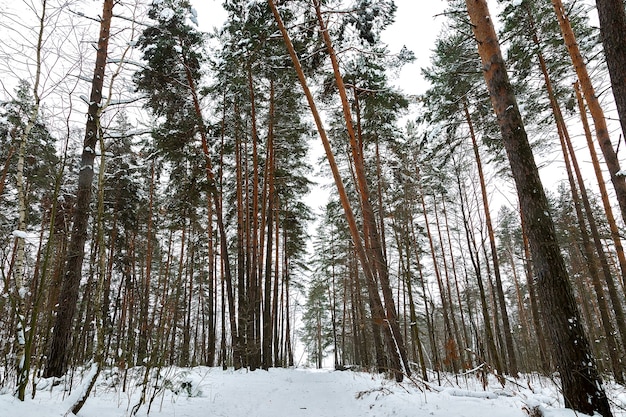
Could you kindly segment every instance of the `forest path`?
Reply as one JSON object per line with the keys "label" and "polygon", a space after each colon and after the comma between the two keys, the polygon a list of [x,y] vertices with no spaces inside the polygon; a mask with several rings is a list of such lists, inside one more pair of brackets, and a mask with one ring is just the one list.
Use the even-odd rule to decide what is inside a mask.
{"label": "forest path", "polygon": [[[512,384],[503,389],[494,381],[486,392],[482,387],[480,381],[474,376],[447,381],[446,386],[424,390],[408,380],[400,384],[377,375],[348,371],[297,369],[276,369],[251,371],[201,367],[189,368],[165,368],[149,382],[148,403],[152,399],[149,411],[146,403],[139,408],[136,417],[387,417],[523,417],[528,415],[522,410],[525,405],[542,405],[547,410],[545,416],[572,417],[571,410],[553,409],[549,406],[559,407],[557,390],[539,381],[530,381],[527,385],[534,385],[533,390]],[[118,370],[102,372],[94,390],[78,417],[131,417],[133,406],[137,404],[141,394],[143,370],[135,367],[127,372],[126,391],[122,391],[124,373]],[[0,393],[0,416],[23,417],[61,417],[68,408],[67,394],[61,384],[51,388],[42,382],[36,397],[22,403],[8,393]],[[73,383],[73,391],[78,390],[83,383],[78,376]]]}
{"label": "forest path", "polygon": [[[184,392],[175,397],[167,393],[161,398],[157,397],[152,407],[150,416],[195,417],[363,417],[419,417],[424,416],[447,417],[521,417],[526,415],[522,410],[521,398],[500,396],[493,393],[485,393],[476,381],[477,391],[447,388],[440,392],[429,391],[423,392],[411,382],[399,384],[376,375],[347,371],[343,372],[327,370],[287,369],[225,371],[215,368],[193,368],[187,375],[175,377],[177,381],[191,381],[191,398]],[[98,402],[91,400],[94,410],[90,413],[88,400],[84,416],[102,416],[96,409]]]}

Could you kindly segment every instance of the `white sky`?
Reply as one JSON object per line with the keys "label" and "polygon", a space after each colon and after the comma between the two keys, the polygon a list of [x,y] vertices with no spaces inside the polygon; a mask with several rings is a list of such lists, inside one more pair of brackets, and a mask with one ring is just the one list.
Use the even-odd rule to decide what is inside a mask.
{"label": "white sky", "polygon": [[416,59],[412,64],[407,65],[402,69],[398,83],[406,93],[411,94],[423,93],[428,86],[422,80],[420,68],[428,66],[430,61],[431,51],[444,19],[443,16],[436,17],[442,13],[446,5],[446,0],[396,0],[395,2],[398,8],[394,25],[383,34],[383,40],[389,44],[392,51],[398,50],[404,45],[415,53]]}
{"label": "white sky", "polygon": [[[420,68],[428,66],[432,48],[444,18],[435,16],[443,12],[447,2],[443,0],[394,0],[397,6],[396,19],[395,23],[383,33],[383,39],[390,47],[391,52],[397,52],[404,45],[410,50],[414,52],[417,58],[415,62],[404,67],[401,72],[397,84],[402,86],[402,90],[410,95],[424,92],[427,86],[422,82]],[[191,0],[198,13],[198,21],[201,30],[210,31],[212,27],[219,27],[226,18],[226,14],[222,8],[222,0]]]}

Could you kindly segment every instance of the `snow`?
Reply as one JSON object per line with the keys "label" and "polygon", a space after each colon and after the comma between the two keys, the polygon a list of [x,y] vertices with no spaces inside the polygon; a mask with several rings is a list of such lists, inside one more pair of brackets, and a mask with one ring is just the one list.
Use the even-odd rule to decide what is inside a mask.
{"label": "snow", "polygon": [[[138,408],[137,416],[237,417],[282,417],[303,416],[346,417],[420,417],[424,416],[493,417],[517,417],[528,416],[526,410],[539,409],[548,417],[571,417],[575,415],[571,410],[564,410],[559,400],[559,391],[549,380],[531,376],[508,383],[504,389],[493,378],[485,391],[474,374],[464,377],[444,376],[441,385],[408,379],[399,384],[380,376],[362,372],[302,369],[276,369],[251,371],[203,367],[177,368],[171,367],[152,372],[145,403]],[[124,371],[116,369],[102,371],[89,399],[79,413],[78,417],[97,417],[130,416],[141,395],[144,367],[128,369],[126,392],[122,392]],[[71,394],[67,381],[55,385],[53,379],[37,380],[38,391],[35,398],[21,402],[7,392],[0,396],[0,416],[23,417],[58,417],[63,415],[87,384],[93,369],[87,369],[73,381]],[[611,395],[616,404],[622,404],[626,399],[623,387],[614,386]],[[618,408],[615,416],[624,416]]]}
{"label": "snow", "polygon": [[166,7],[162,9],[159,15],[159,17],[161,20],[168,21],[173,17],[175,16],[175,11],[172,9],[168,7]]}
{"label": "snow", "polygon": [[84,377],[84,383],[79,387],[72,392],[63,402],[66,410],[65,415],[74,415],[66,411],[71,410],[76,403],[87,395],[87,387],[89,383],[94,377],[99,370],[97,364],[93,363],[87,373]]}
{"label": "snow", "polygon": [[197,26],[198,26],[198,14],[195,8],[192,7],[190,10],[190,14],[189,18],[194,25]]}
{"label": "snow", "polygon": [[[18,289],[19,298],[20,296],[23,300],[29,293],[29,291],[28,287],[22,286]],[[20,314],[20,320],[24,321],[24,319]]]}
{"label": "snow", "polygon": [[14,230],[13,232],[12,230],[12,235],[17,238],[26,239],[28,238],[28,234],[24,231],[18,230]]}

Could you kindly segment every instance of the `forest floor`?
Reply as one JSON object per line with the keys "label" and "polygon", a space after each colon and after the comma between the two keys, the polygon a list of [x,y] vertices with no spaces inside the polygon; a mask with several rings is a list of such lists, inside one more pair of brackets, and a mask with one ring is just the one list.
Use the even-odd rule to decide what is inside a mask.
{"label": "forest floor", "polygon": [[[84,417],[132,416],[135,408],[136,416],[199,417],[384,417],[388,416],[401,417],[517,417],[528,416],[531,409],[538,408],[547,417],[574,417],[576,413],[564,409],[556,385],[548,379],[530,375],[514,380],[509,380],[503,388],[491,375],[485,388],[475,374],[458,377],[451,376],[428,383],[407,379],[402,383],[397,383],[379,376],[362,372],[302,369],[272,369],[268,371],[224,370],[217,368],[163,368],[158,376],[153,374],[146,395],[146,404],[136,407],[141,396],[143,373],[141,368],[130,369],[124,382],[124,374],[114,370],[102,372],[91,395],[78,415]],[[76,375],[70,386],[67,382],[53,386],[49,380],[40,380],[36,397],[20,403],[10,392],[0,392],[0,416],[15,417],[56,417],[65,415],[85,382],[83,377]],[[626,388],[610,383],[607,386],[615,417],[626,417]]]}

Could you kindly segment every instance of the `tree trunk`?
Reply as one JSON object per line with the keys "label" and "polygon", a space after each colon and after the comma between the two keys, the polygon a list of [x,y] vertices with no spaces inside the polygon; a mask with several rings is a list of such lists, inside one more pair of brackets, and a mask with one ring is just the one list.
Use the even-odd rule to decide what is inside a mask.
{"label": "tree trunk", "polygon": [[[598,303],[601,313],[616,379],[619,382],[623,382],[622,367],[619,358],[619,344],[614,340],[613,331],[613,326],[609,318],[610,314],[603,294],[604,290],[599,280],[599,274],[595,265],[595,258],[587,232],[582,213],[575,184],[569,161],[571,156],[571,166],[575,172],[580,194],[597,254],[610,295],[620,336],[623,341],[626,336],[626,322],[621,303],[607,258],[593,213],[584,181],[562,112],[556,98],[545,60],[541,51],[539,49],[537,54],[560,139],[577,214],[583,239],[584,248],[586,253],[586,261],[590,264],[591,274],[598,298]],[[618,233],[612,233],[620,262],[624,259],[624,253]],[[608,206],[607,216],[612,232],[615,225],[610,204]],[[538,36],[534,26],[532,32],[533,41],[537,47],[541,47]],[[587,134],[588,128],[585,116],[583,119],[584,130]],[[587,141],[594,155],[593,142]],[[529,16],[532,24],[532,17],[528,9]],[[596,174],[602,175],[597,169]]]}
{"label": "tree trunk", "polygon": [[412,247],[414,252],[417,267],[424,305],[427,330],[428,335],[434,362],[434,367],[437,372],[438,378],[441,367],[440,360],[438,351],[436,347],[434,325],[431,319],[429,304],[429,300],[427,294],[425,281],[420,254],[420,249],[415,229],[414,221],[411,221],[410,226]]}
{"label": "tree trunk", "polygon": [[[447,261],[446,256],[444,240],[442,235],[438,212],[438,208],[435,195],[433,194],[432,202],[435,218],[435,222],[443,266],[443,276],[439,275],[439,282],[442,301],[442,306],[447,305],[448,326],[450,326],[447,339],[445,345],[446,360],[451,362],[453,371],[456,375],[462,369],[459,365],[459,361],[460,357],[459,352],[459,331],[454,312]],[[437,262],[435,256],[434,248],[431,246],[431,250],[433,253],[433,263]],[[427,210],[423,204],[423,206],[424,213]],[[434,239],[431,236],[431,245]],[[422,197],[422,204],[424,202]]]}
{"label": "tree trunk", "polygon": [[626,49],[626,13],[623,0],[596,0],[596,3],[600,26],[600,31],[613,92],[623,134],[626,138],[626,55],[624,52]]}
{"label": "tree trunk", "polygon": [[586,109],[578,81],[574,85],[582,124],[595,173],[601,198],[611,233],[611,236],[614,243],[620,267],[622,280],[622,286],[626,285],[626,259],[619,229],[615,220],[612,207],[603,177],[602,171],[595,148],[593,143],[592,136],[586,113]]}
{"label": "tree trunk", "polygon": [[[478,249],[476,246],[476,241],[473,230],[468,214],[466,212],[465,202],[468,198],[464,198],[465,191],[461,185],[461,178],[457,174],[457,186],[461,200],[460,204],[466,240],[468,245],[468,250],[478,286],[481,306],[481,310],[483,318],[486,341],[488,349],[488,355],[490,356],[497,374],[501,376],[503,373],[503,365],[495,341],[495,336],[491,325],[492,323],[489,312],[487,300],[482,273]],[[483,356],[487,359],[487,354]]]}
{"label": "tree trunk", "polygon": [[451,261],[455,287],[455,292],[459,310],[461,321],[463,344],[459,344],[459,349],[460,357],[462,362],[461,365],[463,369],[469,369],[471,366],[471,361],[467,356],[467,350],[470,345],[470,340],[468,336],[464,310],[463,312],[463,305],[460,294],[459,283],[454,253],[452,245],[452,238],[450,232],[451,228],[450,227],[447,211],[445,199],[442,199],[442,209],[445,223],[449,252],[451,255]]}
{"label": "tree trunk", "polygon": [[[299,80],[304,91],[326,153],[345,214],[356,251],[368,281],[368,289],[372,303],[372,308],[374,320],[378,320],[385,324],[383,327],[389,353],[393,359],[393,371],[398,382],[403,380],[403,371],[400,367],[400,358],[403,345],[393,329],[397,326],[397,321],[392,310],[388,310],[386,315],[375,283],[374,272],[361,239],[353,212],[327,136],[313,96],[308,87],[304,73],[292,43],[273,0],[267,0],[271,8],[297,73]],[[318,15],[318,21],[323,27],[323,22]],[[405,372],[410,375],[410,371],[406,365]],[[384,291],[386,300],[389,292]],[[326,34],[325,30],[321,28],[322,34]],[[385,285],[383,282],[383,290]]]}
{"label": "tree trunk", "polygon": [[[568,50],[579,80],[585,99],[588,104],[595,128],[597,139],[604,156],[616,194],[623,220],[626,224],[626,177],[620,173],[621,170],[619,161],[610,139],[605,117],[597,96],[590,79],[585,63],[581,54],[566,11],[561,0],[552,0],[559,24],[564,38],[565,44]],[[623,49],[617,52],[623,55]],[[616,32],[622,29],[615,28]],[[626,36],[622,32],[621,36]],[[622,3],[622,12],[624,7]]]}
{"label": "tree trunk", "polygon": [[[398,367],[395,371],[397,379],[403,371],[407,376],[411,375],[402,334],[398,323],[397,312],[390,282],[387,262],[383,253],[383,246],[378,228],[367,182],[362,145],[358,143],[353,125],[351,112],[346,90],[340,71],[338,62],[327,27],[322,16],[319,0],[313,0],[321,33],[331,60],[337,88],[341,99],[343,112],[350,141],[350,147],[355,169],[358,184],[357,188],[361,203],[365,241],[370,243],[366,248],[372,272],[378,276],[384,300],[384,324],[389,327],[391,339],[387,341],[389,352],[393,365]],[[398,364],[394,363],[398,354]]]}
{"label": "tree trunk", "polygon": [[[0,199],[2,195],[5,187],[6,182],[6,178],[11,164],[11,160],[15,152],[15,146],[11,146],[8,151],[0,176]],[[11,131],[10,134],[12,139],[14,139],[14,131]]]}
{"label": "tree trunk", "polygon": [[207,129],[205,125],[196,88],[190,68],[183,55],[183,63],[190,92],[199,125],[198,131],[201,138],[201,144],[203,155],[205,159],[205,169],[210,193],[211,193],[216,213],[216,218],[220,239],[220,252],[226,286],[229,309],[229,316],[231,328],[231,336],[233,348],[233,356],[234,366],[237,368],[241,367],[242,357],[242,349],[240,345],[240,340],[235,314],[234,291],[233,291],[227,235],[224,224],[221,200],[221,195],[218,189],[208,145]]}
{"label": "tree trunk", "polygon": [[249,211],[250,215],[249,228],[251,228],[250,239],[250,252],[249,277],[250,283],[249,308],[250,332],[249,337],[251,342],[250,351],[250,369],[254,370],[261,365],[261,288],[260,281],[259,266],[262,262],[259,253],[259,174],[258,139],[256,108],[256,100],[254,90],[253,74],[250,65],[248,65],[248,84],[250,97],[251,115],[252,167],[252,207]]}
{"label": "tree trunk", "polygon": [[28,383],[30,369],[30,353],[26,343],[28,328],[26,321],[26,298],[27,292],[24,278],[25,248],[26,218],[26,185],[24,175],[26,141],[38,115],[38,110],[34,110],[29,117],[29,122],[19,140],[16,173],[16,183],[18,202],[18,234],[14,233],[15,241],[15,266],[13,270],[15,289],[13,304],[17,321],[16,326],[16,349],[17,395],[22,402],[25,398],[25,390]]}
{"label": "tree trunk", "polygon": [[273,325],[271,296],[272,294],[272,257],[274,206],[273,208],[274,196],[275,156],[274,147],[274,122],[275,110],[274,105],[275,93],[273,79],[270,82],[270,101],[267,152],[266,171],[265,180],[267,184],[267,208],[266,212],[267,236],[267,246],[265,255],[264,292],[263,324],[262,349],[263,356],[262,360],[263,369],[267,370],[272,364],[272,341]]}
{"label": "tree trunk", "polygon": [[546,327],[551,338],[553,352],[561,378],[563,395],[566,407],[592,415],[595,411],[606,417],[612,415],[591,351],[588,340],[583,328],[564,260],[559,248],[553,221],[549,213],[549,207],[513,91],[508,76],[486,0],[465,0],[483,66],[483,72],[492,103],[495,111],[520,201],[520,206],[528,236]]}
{"label": "tree trunk", "polygon": [[[615,316],[619,337],[613,334],[613,325],[609,306],[604,298],[604,285],[600,279],[599,272],[597,276],[597,283],[592,273],[592,280],[598,296],[598,303],[607,339],[607,343],[615,374],[615,378],[618,383],[624,383],[623,368],[620,358],[619,338],[623,341],[626,336],[626,321],[623,310],[622,301],[617,289],[613,275],[594,215],[584,181],[571,140],[558,106],[554,98],[553,102],[556,107],[556,116],[560,124],[563,150],[567,166],[567,154],[569,154],[580,192],[580,196],[595,248],[609,295]],[[580,225],[584,245],[587,241],[590,247],[584,250],[589,253],[587,262],[595,263],[595,258],[583,220]],[[578,197],[574,185],[572,191],[575,200]],[[582,217],[582,208],[579,208],[580,213]]]}
{"label": "tree trunk", "polygon": [[216,344],[216,325],[217,321],[216,308],[217,299],[216,264],[216,256],[214,248],[215,245],[213,236],[214,232],[213,225],[213,219],[214,207],[210,198],[207,201],[207,246],[207,261],[208,265],[207,288],[208,301],[206,301],[208,311],[202,314],[207,316],[208,326],[207,334],[208,332],[206,363],[210,367],[215,366]]}
{"label": "tree trunk", "polygon": [[533,277],[532,258],[531,260],[530,249],[528,242],[528,238],[524,222],[520,212],[521,225],[522,231],[522,237],[524,253],[524,267],[526,278],[534,326],[538,344],[540,359],[540,368],[543,373],[548,374],[551,370],[551,364],[548,357],[548,351],[546,343],[546,339],[540,316],[540,312],[536,289],[537,285]]}
{"label": "tree trunk", "polygon": [[413,293],[412,275],[411,266],[411,252],[409,235],[407,223],[407,219],[401,219],[400,224],[396,224],[394,228],[396,231],[395,235],[398,248],[401,271],[406,285],[406,290],[408,297],[410,323],[409,324],[413,341],[417,349],[422,378],[424,381],[428,381],[427,371],[423,346],[421,342],[417,320],[417,315]]}
{"label": "tree trunk", "polygon": [[[279,316],[279,283],[281,283],[279,272],[279,267],[280,263],[279,256],[280,239],[279,216],[279,202],[276,197],[275,207],[275,211],[273,214],[276,227],[274,228],[275,242],[276,242],[274,252],[274,280],[272,292],[273,293],[272,304],[272,325],[274,360],[274,367],[281,363],[280,353]],[[268,240],[272,240],[270,236],[268,236]]]}
{"label": "tree trunk", "polygon": [[[245,263],[245,241],[244,190],[245,189],[243,167],[244,162],[241,139],[237,128],[236,130],[235,137],[236,193],[236,204],[237,226],[236,242],[237,252],[236,274],[237,278],[237,312],[238,310],[237,324],[239,331],[238,337],[239,343],[239,352],[234,358],[240,357],[240,362],[239,366],[235,365],[235,369],[247,366],[248,362],[247,337],[246,335],[247,325],[247,307]],[[238,108],[236,107],[235,113],[238,114]]]}
{"label": "tree trunk", "polygon": [[103,10],[98,41],[97,53],[87,116],[86,128],[79,174],[73,225],[66,261],[63,283],[58,302],[57,315],[55,320],[54,331],[49,353],[47,366],[44,373],[44,377],[61,376],[66,372],[68,364],[72,322],[75,314],[81,277],[81,272],[84,256],[84,249],[87,238],[87,228],[90,215],[90,208],[96,144],[100,138],[100,121],[102,94],[108,48],[109,34],[113,12],[114,0],[104,0]]}
{"label": "tree trunk", "polygon": [[141,288],[139,320],[139,339],[137,357],[137,364],[141,366],[148,357],[148,344],[149,336],[148,332],[150,328],[148,321],[148,316],[150,300],[150,292],[152,269],[152,259],[153,251],[152,247],[153,231],[154,201],[155,183],[155,161],[152,161],[150,171],[150,178],[149,203],[147,225],[146,237],[145,274],[142,274],[143,278]]}
{"label": "tree trunk", "polygon": [[491,218],[489,203],[482,165],[482,161],[480,155],[472,121],[466,102],[464,100],[463,104],[465,116],[470,130],[472,145],[479,176],[483,207],[489,240],[495,280],[495,290],[502,319],[505,342],[506,357],[508,361],[507,368],[511,375],[516,376],[519,374],[512,332],[508,312],[506,306],[501,275],[499,258],[497,253],[495,236]]}
{"label": "tree trunk", "polygon": [[[27,323],[27,315],[26,300],[27,294],[24,277],[25,249],[25,237],[21,234],[26,232],[26,200],[27,186],[24,175],[26,146],[30,134],[39,116],[40,102],[39,90],[41,74],[42,61],[41,57],[47,7],[47,1],[43,0],[39,20],[38,35],[36,47],[36,58],[35,81],[33,87],[34,104],[28,118],[27,123],[18,140],[19,145],[17,158],[16,177],[16,183],[18,202],[18,230],[22,233],[15,235],[15,247],[16,255],[13,273],[15,284],[15,291],[13,304],[16,321],[16,349],[15,353],[17,380],[17,398],[24,402],[26,387],[28,383],[31,365],[32,348],[38,312],[39,302],[41,296],[39,291],[31,291],[32,299],[30,308],[31,320],[30,327]],[[0,183],[0,197],[4,188],[5,180],[15,148],[11,146],[4,166]],[[15,139],[13,135],[14,129],[11,133],[11,139]]]}
{"label": "tree trunk", "polygon": [[[616,342],[615,333],[607,301],[604,292],[604,287],[601,281],[596,259],[596,254],[593,249],[585,221],[578,190],[575,182],[565,138],[565,128],[562,118],[557,117],[558,131],[566,169],[579,228],[581,235],[583,256],[596,294],[598,308],[605,335],[609,357],[616,382],[624,383],[621,363],[619,358],[620,352]],[[612,282],[612,276],[607,263],[601,242],[597,252],[597,256],[601,259],[600,263],[607,266],[604,270],[606,282]],[[591,227],[595,232],[595,236],[599,235],[591,212],[587,210],[587,215]],[[585,209],[590,210],[588,199],[586,199]],[[581,192],[583,200],[587,197],[585,193]],[[584,191],[584,185],[581,181],[579,184]],[[621,311],[621,304],[617,306]],[[553,101],[553,106],[557,105]]]}

